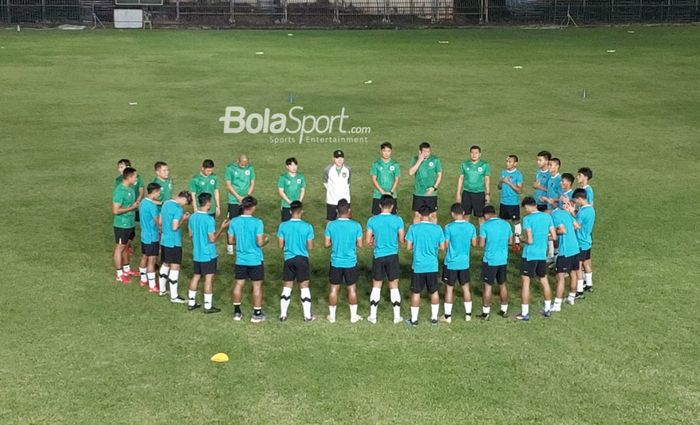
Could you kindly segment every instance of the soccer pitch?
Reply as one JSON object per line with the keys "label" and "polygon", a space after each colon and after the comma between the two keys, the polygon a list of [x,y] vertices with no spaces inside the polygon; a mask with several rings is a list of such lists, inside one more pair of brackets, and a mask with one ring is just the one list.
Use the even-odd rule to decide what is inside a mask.
{"label": "soccer pitch", "polygon": [[[270,423],[283,424],[462,423],[617,424],[698,423],[700,400],[697,207],[700,148],[700,30],[693,26],[546,30],[322,31],[169,31],[0,31],[0,142],[6,206],[0,211],[3,305],[0,322],[0,424]],[[136,284],[115,285],[111,260],[113,242],[110,203],[117,159],[127,157],[148,181],[155,161],[168,161],[177,191],[184,189],[204,158],[212,158],[222,181],[225,165],[246,152],[257,171],[258,214],[265,222],[265,232],[273,236],[280,219],[276,183],[287,157],[295,156],[308,181],[305,218],[316,227],[316,247],[311,251],[313,310],[318,317],[325,317],[329,253],[322,245],[325,210],[321,172],[335,148],[343,149],[352,170],[353,217],[365,225],[371,204],[369,170],[382,141],[390,141],[404,172],[399,190],[400,213],[408,223],[413,179],[407,175],[409,159],[421,141],[430,141],[445,170],[440,192],[439,223],[447,223],[460,163],[467,158],[470,144],[480,144],[495,181],[508,153],[518,154],[527,189],[532,186],[537,151],[547,148],[562,160],[562,171],[575,173],[581,165],[593,168],[597,215],[593,252],[596,292],[554,317],[517,324],[512,318],[519,308],[518,260],[511,252],[508,281],[511,294],[511,318],[464,323],[458,300],[452,325],[428,325],[429,304],[423,299],[420,327],[392,324],[387,288],[383,290],[378,324],[349,324],[345,295],[340,298],[337,323],[302,323],[298,286],[294,289],[289,321],[278,323],[282,254],[273,243],[266,247],[265,310],[270,320],[260,325],[231,321],[232,257],[226,256],[221,237],[214,304],[225,309],[220,315],[204,315],[150,294]],[[309,114],[335,114],[346,107],[349,126],[372,127],[366,144],[269,143],[268,135],[224,134],[220,116],[231,105],[284,112],[298,104]],[[368,315],[370,248],[361,249],[360,314]],[[401,252],[404,318],[408,315],[409,253]],[[191,274],[191,245],[185,236],[181,294]],[[208,359],[216,352],[228,352],[231,362],[216,365]],[[472,276],[478,276],[481,249],[472,251]],[[542,305],[541,291],[534,285],[532,311]],[[474,311],[481,309],[481,284],[475,284]],[[250,284],[242,301],[246,317],[250,317]]]}

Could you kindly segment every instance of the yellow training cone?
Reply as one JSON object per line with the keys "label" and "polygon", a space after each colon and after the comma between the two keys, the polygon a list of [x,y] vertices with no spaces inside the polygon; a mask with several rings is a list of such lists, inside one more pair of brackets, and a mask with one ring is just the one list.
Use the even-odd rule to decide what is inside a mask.
{"label": "yellow training cone", "polygon": [[211,357],[211,361],[219,363],[226,362],[230,361],[229,360],[229,358],[227,354],[225,353],[217,353]]}

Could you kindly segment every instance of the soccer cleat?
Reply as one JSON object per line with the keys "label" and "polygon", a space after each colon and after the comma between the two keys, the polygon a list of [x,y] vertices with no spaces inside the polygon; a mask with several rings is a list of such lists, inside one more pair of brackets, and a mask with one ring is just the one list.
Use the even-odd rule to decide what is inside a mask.
{"label": "soccer cleat", "polygon": [[584,286],[584,292],[591,292],[591,293],[593,292],[593,288],[592,285],[587,285],[589,286]]}
{"label": "soccer cleat", "polygon": [[169,291],[159,291],[158,294],[161,297],[168,295],[169,295]]}
{"label": "soccer cleat", "polygon": [[482,313],[476,317],[478,317],[480,319],[485,321],[489,320],[490,316],[490,314],[488,313]]}
{"label": "soccer cleat", "polygon": [[378,323],[377,322],[377,318],[372,316],[368,316],[367,319],[368,322],[374,324]]}
{"label": "soccer cleat", "polygon": [[287,317],[285,316],[280,316],[279,319],[280,322],[285,322],[287,321]]}
{"label": "soccer cleat", "polygon": [[140,278],[140,273],[133,270],[129,270],[128,272],[123,272],[129,276],[139,276]]}
{"label": "soccer cleat", "polygon": [[569,305],[573,305],[575,304],[575,300],[571,298],[569,298],[567,297],[564,302]]}
{"label": "soccer cleat", "polygon": [[234,312],[233,316],[233,320],[236,321],[241,321],[243,317],[242,313],[238,312]]}
{"label": "soccer cleat", "polygon": [[520,254],[522,250],[520,243],[517,243],[513,245],[513,252],[517,254]]}
{"label": "soccer cleat", "polygon": [[529,321],[529,315],[525,315],[521,313],[516,314],[516,320],[521,321]]}
{"label": "soccer cleat", "polygon": [[585,297],[584,292],[577,292],[575,298],[577,300],[581,300],[585,299]]}
{"label": "soccer cleat", "polygon": [[179,296],[178,296],[174,298],[170,298],[170,302],[176,304],[181,304],[186,303],[186,300],[183,298]]}
{"label": "soccer cleat", "polygon": [[261,315],[253,315],[251,318],[251,323],[260,323],[266,320],[266,316],[263,314],[259,314]]}
{"label": "soccer cleat", "polygon": [[507,318],[508,316],[507,312],[505,312],[501,310],[498,313],[499,316],[503,318]]}
{"label": "soccer cleat", "polygon": [[196,309],[201,307],[201,305],[197,303],[193,304],[195,305],[189,305],[188,303],[187,309],[188,311],[192,311]]}
{"label": "soccer cleat", "polygon": [[438,319],[431,319],[431,326],[437,326],[439,322]]}
{"label": "soccer cleat", "polygon": [[361,321],[364,319],[359,315],[355,315],[351,317],[350,322],[353,324]]}
{"label": "soccer cleat", "polygon": [[546,310],[542,309],[541,311],[540,309],[540,315],[545,318],[547,318],[551,317],[551,312],[550,310]]}
{"label": "soccer cleat", "polygon": [[159,292],[158,288],[154,287],[153,288],[149,288],[148,291],[149,293],[153,293],[158,294]]}
{"label": "soccer cleat", "polygon": [[451,324],[452,320],[452,317],[447,317],[443,315],[444,316],[440,316],[439,321],[444,323]]}
{"label": "soccer cleat", "polygon": [[140,280],[139,282],[139,286],[141,287],[145,287],[148,286],[148,282],[147,281],[145,282]]}
{"label": "soccer cleat", "polygon": [[393,321],[394,324],[402,323],[405,320],[401,317],[395,317]]}
{"label": "soccer cleat", "polygon": [[415,322],[409,319],[406,319],[405,321],[406,325],[413,327],[416,327],[418,323],[416,320]]}
{"label": "soccer cleat", "polygon": [[466,313],[465,316],[465,321],[467,322],[471,321],[472,317],[473,316],[469,313]]}
{"label": "soccer cleat", "polygon": [[120,275],[122,276],[117,276],[116,279],[117,282],[121,282],[122,284],[126,284],[131,283],[130,279],[129,277],[125,275]]}
{"label": "soccer cleat", "polygon": [[327,314],[326,319],[329,323],[335,323],[336,321],[335,317],[333,317],[329,315],[328,316]]}
{"label": "soccer cleat", "polygon": [[203,309],[203,313],[207,314],[211,314],[220,312],[222,310],[216,307],[212,306],[211,308],[207,309]]}
{"label": "soccer cleat", "polygon": [[552,306],[551,312],[561,312],[561,305],[556,305],[556,304]]}
{"label": "soccer cleat", "polygon": [[312,316],[306,317],[304,318],[304,322],[311,322],[316,320],[315,316],[311,315]]}

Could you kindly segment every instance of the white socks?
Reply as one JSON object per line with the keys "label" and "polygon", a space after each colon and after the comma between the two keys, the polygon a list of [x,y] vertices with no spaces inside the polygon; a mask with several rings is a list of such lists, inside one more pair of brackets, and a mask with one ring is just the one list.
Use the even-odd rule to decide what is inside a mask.
{"label": "white socks", "polygon": [[329,321],[330,321],[334,322],[336,319],[336,306],[334,305],[329,305]]}
{"label": "white socks", "polygon": [[280,299],[280,317],[287,317],[288,308],[290,304],[292,289],[293,288],[283,287]]}
{"label": "white socks", "polygon": [[165,266],[166,265],[161,265],[161,267],[159,271],[159,291],[162,293],[166,291],[167,289],[167,283],[169,271],[169,267]]}
{"label": "white socks", "polygon": [[188,306],[195,306],[196,302],[196,297],[197,291],[188,290]]}
{"label": "white socks", "polygon": [[578,279],[576,282],[576,292],[583,292],[583,279]]}
{"label": "white socks", "polygon": [[357,316],[357,308],[358,308],[357,304],[351,304],[349,305],[350,313],[350,317],[353,318]]}
{"label": "white socks", "polygon": [[520,236],[522,231],[522,227],[521,223],[518,223],[514,225],[514,242],[517,244],[521,243],[520,242]]}
{"label": "white socks", "polygon": [[147,273],[147,268],[143,268],[139,267],[140,276],[140,280],[143,284],[144,283],[148,282]]}
{"label": "white socks", "polygon": [[370,317],[372,318],[376,318],[378,305],[381,295],[381,288],[375,288],[373,287],[370,294]]}
{"label": "white socks", "polygon": [[232,255],[234,252],[234,246],[230,244],[227,244],[227,254]]}
{"label": "white socks", "polygon": [[551,311],[551,300],[544,300],[544,311]]}
{"label": "white socks", "polygon": [[592,272],[589,273],[585,272],[584,275],[585,286],[588,287],[592,287]]}
{"label": "white socks", "polygon": [[483,313],[486,314],[490,314],[490,308],[492,307],[488,306],[483,306]]}
{"label": "white socks", "polygon": [[444,303],[444,314],[446,318],[451,316],[452,314],[452,310],[453,304],[451,303]]}
{"label": "white socks", "polygon": [[310,288],[301,288],[300,291],[301,298],[304,317],[307,319],[311,317],[311,297]]}
{"label": "white socks", "polygon": [[156,273],[154,272],[147,272],[146,274],[148,285],[150,289],[155,289],[156,287]]}
{"label": "white socks", "polygon": [[178,288],[179,270],[170,270],[168,277],[168,281],[170,285],[170,295],[171,299],[174,299],[178,297]]}
{"label": "white socks", "polygon": [[525,316],[529,315],[529,305],[527,304],[522,304],[521,307],[521,314]]}
{"label": "white socks", "polygon": [[431,320],[436,320],[438,319],[439,309],[439,304],[431,304]]}
{"label": "white socks", "polygon": [[419,309],[419,307],[415,307],[411,306],[410,311],[411,309],[411,321],[415,323],[418,319]]}
{"label": "white socks", "polygon": [[465,315],[466,314],[467,314],[471,315],[472,311],[472,302],[470,301],[468,302],[464,302]]}
{"label": "white socks", "polygon": [[213,294],[209,293],[210,294],[204,293],[204,309],[211,309],[212,305],[212,302]]}
{"label": "white socks", "polygon": [[390,289],[390,299],[392,303],[393,306],[394,320],[398,320],[400,317],[400,312],[401,298],[400,293],[398,288],[392,288],[394,289]]}
{"label": "white socks", "polygon": [[508,304],[502,304],[500,305],[500,309],[503,313],[507,313],[508,309]]}

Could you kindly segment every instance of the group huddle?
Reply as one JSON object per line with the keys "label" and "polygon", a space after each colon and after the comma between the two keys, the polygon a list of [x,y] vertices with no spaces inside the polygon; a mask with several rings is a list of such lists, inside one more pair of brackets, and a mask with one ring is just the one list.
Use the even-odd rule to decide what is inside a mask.
{"label": "group huddle", "polygon": [[[352,172],[341,149],[333,152],[332,162],[323,171],[323,183],[326,193],[326,220],[324,246],[331,249],[327,321],[334,322],[341,284],[346,288],[352,324],[362,320],[357,306],[358,249],[368,245],[373,251],[369,322],[376,323],[383,282],[388,283],[395,324],[403,322],[401,309],[399,248],[403,245],[412,255],[410,318],[404,321],[411,326],[417,326],[421,293],[427,291],[431,305],[431,324],[452,322],[455,284],[461,285],[465,320],[472,320],[470,257],[472,246],[484,248],[479,280],[484,283],[482,311],[477,317],[486,321],[490,318],[493,287],[497,287],[500,303],[499,316],[508,317],[507,267],[509,250],[520,255],[521,310],[514,318],[529,321],[530,279],[539,279],[544,300],[541,316],[546,317],[561,310],[563,301],[572,305],[592,288],[591,244],[595,217],[591,168],[581,167],[576,174],[560,173],[561,161],[546,151],[539,152],[532,196],[524,196],[524,181],[516,155],[509,155],[495,186],[500,192],[499,212],[491,204],[490,164],[482,159],[480,146],[471,146],[468,159],[460,165],[454,201],[450,208],[451,222],[443,227],[437,224],[438,190],[443,180],[443,167],[428,143],[421,143],[409,166],[409,175],[415,178],[412,200],[413,222],[407,228],[398,213],[397,190],[401,175],[401,165],[392,158],[392,144],[382,143],[379,157],[371,166],[370,177],[373,187],[372,216],[364,227],[352,218],[350,187]],[[187,190],[175,193],[166,162],[155,162],[155,176],[147,186],[127,158],[119,161],[112,202],[115,247],[113,257],[117,282],[129,283],[132,276],[140,276],[140,284],[175,303],[187,304],[189,312],[201,307],[204,314],[222,311],[213,305],[213,283],[217,268],[216,241],[224,231],[227,236],[227,253],[235,256],[234,284],[232,288],[233,320],[242,321],[241,297],[246,281],[252,281],[252,323],[266,321],[263,306],[264,261],[262,248],[269,243],[262,220],[256,217],[255,170],[245,154],[225,168],[224,185],[228,201],[226,217],[217,228],[216,219],[221,213],[219,182],[212,160],[204,160],[200,172],[192,177]],[[303,219],[306,182],[295,158],[285,160],[286,171],[278,179],[281,221],[275,237],[284,257],[279,321],[286,321],[294,282],[299,284],[304,321],[316,320],[312,313],[309,251],[313,249],[314,227]],[[193,275],[185,298],[179,295],[178,284],[182,258],[182,228],[186,228],[192,240]],[[138,273],[129,268],[136,222],[140,222],[141,258]],[[440,280],[445,284],[443,314],[439,315],[439,280],[440,251],[445,251]],[[556,284],[553,298],[547,271],[553,266]],[[196,300],[203,279],[203,306]],[[570,277],[569,292],[565,299],[565,277]],[[192,204],[193,214],[184,210]]]}

